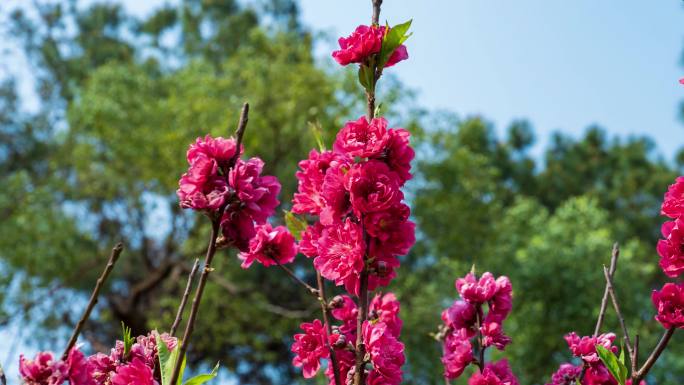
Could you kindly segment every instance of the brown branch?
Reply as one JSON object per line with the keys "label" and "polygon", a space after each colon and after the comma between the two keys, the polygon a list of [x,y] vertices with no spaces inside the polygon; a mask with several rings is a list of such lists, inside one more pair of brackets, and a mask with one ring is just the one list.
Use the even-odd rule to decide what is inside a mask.
{"label": "brown branch", "polygon": [[379,25],[379,21],[380,11],[383,0],[372,0],[373,9],[372,20],[372,25]]}
{"label": "brown branch", "polygon": [[183,312],[187,303],[192,286],[193,280],[199,266],[199,258],[196,258],[188,277],[186,287],[179,305],[177,313],[174,321],[169,332],[171,336],[175,336],[176,331],[179,326],[182,319]]}
{"label": "brown branch", "polygon": [[364,384],[364,376],[366,348],[363,339],[363,323],[366,319],[368,312],[368,291],[367,287],[368,281],[368,270],[364,260],[364,266],[360,276],[360,289],[357,319],[357,333],[355,347],[355,370],[353,380],[353,385],[360,385]]}
{"label": "brown branch", "polygon": [[[606,284],[603,297],[601,303],[600,311],[595,328],[593,336],[596,337],[599,333],[602,326],[607,308],[609,296],[609,289],[608,284]],[[609,271],[611,279],[615,273],[617,266],[617,261],[619,257],[619,245],[616,241],[613,246],[611,256],[610,269]]]}
{"label": "brown branch", "polygon": [[110,254],[108,262],[100,277],[99,276],[86,308],[83,314],[77,323],[67,344],[64,352],[61,359],[66,359],[70,351],[75,344],[82,329],[85,324],[98,300],[99,294],[104,284],[111,272],[123,249],[123,245],[119,243],[115,245]]}
{"label": "brown branch", "polygon": [[[324,323],[328,335],[332,335],[332,329],[330,321],[330,310],[328,306],[328,303],[325,292],[325,283],[319,271],[316,271],[320,306]],[[333,371],[335,385],[342,385],[339,367],[334,349],[327,340],[326,342],[330,351],[330,360]]]}
{"label": "brown branch", "polygon": [[[631,372],[633,376],[636,372],[637,374],[638,362],[639,340],[639,336],[637,333],[634,338],[634,343],[632,355],[631,360]],[[634,385],[638,385],[638,383],[634,383]]]}
{"label": "brown branch", "polygon": [[6,377],[3,369],[1,365],[0,366],[0,385],[5,385],[7,384],[6,379]]}
{"label": "brown branch", "polygon": [[297,276],[294,272],[285,266],[280,263],[277,259],[271,257],[274,262],[289,276],[296,282],[302,286],[307,290],[309,294],[313,295],[317,299],[319,299],[319,291],[315,288],[310,285]]}
{"label": "brown branch", "polygon": [[[193,332],[203,293],[210,273],[213,269],[211,266],[217,247],[217,240],[220,230],[220,222],[226,207],[225,203],[217,212],[212,221],[212,228],[209,242],[205,258],[203,270],[198,283],[193,300],[189,317],[179,349],[180,349],[174,367],[169,383],[176,384],[179,378],[181,366],[186,354],[189,342]],[[226,178],[230,171],[235,166],[240,155],[240,148],[248,120],[249,107],[249,103],[244,103],[242,108],[238,125],[236,132],[236,150],[234,156],[230,160],[224,172]]]}
{"label": "brown branch", "polygon": [[610,296],[619,321],[620,325],[622,329],[625,341],[626,346],[629,354],[630,360],[633,356],[633,350],[627,327],[618,302],[612,283],[612,279],[607,268],[605,266],[603,267],[604,275],[606,280],[606,284],[609,289]]}
{"label": "brown branch", "polygon": [[632,383],[636,385],[646,376],[652,367],[658,359],[667,346],[673,334],[676,329],[673,327],[665,331],[659,342],[645,362],[641,368],[637,373],[632,375]]}

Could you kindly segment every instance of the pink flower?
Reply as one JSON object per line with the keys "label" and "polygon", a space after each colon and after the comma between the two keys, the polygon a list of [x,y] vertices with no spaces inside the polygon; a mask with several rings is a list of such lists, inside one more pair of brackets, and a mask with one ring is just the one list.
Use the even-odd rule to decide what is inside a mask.
{"label": "pink flower", "polygon": [[111,377],[115,374],[118,362],[107,355],[103,353],[98,353],[89,357],[88,361],[91,368],[91,374],[94,380],[97,384],[110,385],[111,383]]}
{"label": "pink flower", "polygon": [[[372,238],[371,247],[371,254],[379,258],[387,258],[399,255],[406,255],[415,242],[415,223],[408,221],[395,221],[393,229],[385,226],[380,223],[379,228],[387,231],[380,233],[378,237]],[[379,218],[374,215],[369,215],[374,218]],[[378,216],[382,219],[382,214]]]}
{"label": "pink flower", "polygon": [[472,337],[475,333],[476,329],[475,325],[477,321],[477,308],[472,304],[462,300],[458,300],[453,303],[453,305],[442,312],[442,320],[447,327],[453,330],[465,330],[468,337]]}
{"label": "pink flower", "polygon": [[257,227],[255,236],[249,241],[249,251],[239,253],[238,258],[243,261],[241,267],[246,269],[251,266],[255,260],[267,267],[279,264],[285,264],[293,262],[297,251],[294,236],[283,226],[278,226],[272,229],[271,224],[267,223]]}
{"label": "pink flower", "polygon": [[228,191],[228,187],[224,177],[220,176],[218,163],[213,159],[201,153],[196,156],[187,173],[183,174],[179,182],[179,189],[176,191],[180,201],[181,208],[190,208],[196,210],[201,210],[214,211],[220,208],[224,204]]}
{"label": "pink flower", "polygon": [[95,385],[97,384],[94,378],[93,368],[90,364],[88,359],[84,355],[78,348],[73,348],[69,353],[66,363],[68,370],[68,379],[70,385]]}
{"label": "pink flower", "polygon": [[582,367],[573,365],[569,363],[565,363],[560,365],[559,369],[552,375],[551,383],[545,385],[576,385],[576,382],[580,377],[582,371]]}
{"label": "pink flower", "polygon": [[684,85],[684,78],[683,78],[679,80],[679,83]]}
{"label": "pink flower", "polygon": [[501,276],[496,279],[496,292],[489,302],[489,310],[485,318],[485,322],[491,322],[500,323],[506,319],[512,309],[512,285],[508,277],[504,276]]}
{"label": "pink flower", "polygon": [[379,287],[388,285],[396,276],[396,269],[400,266],[400,262],[395,256],[379,253],[376,244],[381,243],[376,239],[372,239],[371,250],[372,261],[369,264],[368,290],[372,291]]}
{"label": "pink flower", "polygon": [[118,367],[115,374],[112,378],[112,385],[158,385],[158,382],[154,378],[152,369],[142,360],[138,358],[134,358],[130,363]]}
{"label": "pink flower", "polygon": [[585,373],[582,383],[584,385],[618,385],[617,381],[614,378],[609,372],[602,362],[598,362],[589,366]]}
{"label": "pink flower", "polygon": [[372,212],[365,214],[363,218],[366,231],[372,236],[382,241],[387,241],[392,235],[392,233],[406,223],[410,215],[410,208],[401,202],[390,207],[386,210]]}
{"label": "pink flower", "polygon": [[329,280],[334,281],[336,285],[344,285],[348,292],[358,295],[358,289],[359,277],[364,265],[365,243],[363,239],[363,232],[360,226],[347,218],[344,222],[327,227],[323,232],[319,242],[320,255],[314,259],[314,267],[320,272],[322,276]]}
{"label": "pink flower", "polygon": [[293,360],[293,365],[297,367],[302,367],[304,377],[309,378],[313,377],[320,367],[320,359],[329,357],[329,349],[327,345],[327,334],[324,326],[320,320],[316,319],[311,323],[301,323],[300,328],[305,332],[294,336],[295,342],[290,349],[296,354]]}
{"label": "pink flower", "polygon": [[483,324],[480,328],[483,338],[483,346],[486,347],[493,346],[500,350],[504,350],[505,346],[511,343],[511,338],[504,334],[501,323],[492,322],[488,322]]}
{"label": "pink flower", "polygon": [[[409,57],[406,47],[403,44],[398,47],[397,47],[389,58],[386,64],[385,64],[384,68],[387,68],[392,66],[401,61],[408,59]],[[383,28],[385,27],[380,27]]]}
{"label": "pink flower", "polygon": [[301,239],[298,246],[299,251],[309,258],[313,258],[318,256],[318,240],[320,239],[322,232],[324,228],[319,221],[314,224],[307,226],[306,230],[301,234]]}
{"label": "pink flower", "polygon": [[[221,137],[213,138],[209,135],[207,135],[203,138],[197,138],[195,143],[191,144],[187,152],[187,160],[189,164],[192,164],[199,159],[203,157],[215,160],[220,166],[226,166],[230,159],[235,155],[236,147],[236,141],[232,138],[225,139]],[[243,149],[241,146],[240,150],[240,154],[242,154]]]}
{"label": "pink flower", "polygon": [[662,235],[667,239],[660,239],[657,246],[657,251],[661,258],[659,263],[665,274],[671,278],[675,278],[684,272],[684,221],[681,217],[673,221],[664,222],[661,228]]}
{"label": "pink flower", "polygon": [[340,332],[346,336],[348,341],[353,342],[356,338],[356,326],[358,311],[356,303],[347,295],[343,295],[335,297],[339,301],[331,311],[332,316],[336,319],[342,322],[342,326],[339,327]]}
{"label": "pink flower", "polygon": [[349,191],[351,204],[355,215],[359,218],[363,218],[363,214],[388,210],[399,203],[403,198],[403,194],[399,188],[397,176],[389,168],[385,163],[373,160],[366,162],[355,164],[345,176],[344,185],[346,190]]}
{"label": "pink flower", "polygon": [[455,287],[463,299],[472,303],[483,303],[488,301],[493,298],[497,291],[497,286],[496,281],[491,273],[487,272],[480,277],[479,281],[473,273],[469,273],[463,278],[456,279]]}
{"label": "pink flower", "polygon": [[415,156],[415,153],[409,142],[410,133],[404,129],[400,128],[398,129],[389,129],[387,132],[387,142],[382,152],[371,157],[383,161],[388,164],[391,170],[397,174],[400,180],[400,185],[402,185],[413,176],[410,174],[411,162]]}
{"label": "pink flower", "polygon": [[564,337],[570,349],[574,356],[579,357],[587,363],[596,363],[600,361],[596,351],[595,345],[601,345],[615,353],[619,350],[614,346],[611,345],[617,336],[613,333],[602,334],[596,337],[589,336],[579,337],[575,332],[571,332]]}
{"label": "pink flower", "polygon": [[244,211],[234,210],[227,210],[224,214],[221,220],[221,226],[222,234],[226,243],[235,247],[239,250],[244,252],[249,250],[249,241],[255,236],[256,231],[253,219]]}
{"label": "pink flower", "polygon": [[383,118],[375,118],[369,123],[365,116],[361,116],[358,120],[347,122],[341,130],[337,134],[336,139],[333,145],[333,149],[338,153],[345,154],[351,157],[358,157],[365,158],[381,155],[386,148],[390,138],[388,134],[387,125],[387,120]]}
{"label": "pink flower", "polygon": [[56,360],[51,352],[38,352],[34,360],[29,360],[20,354],[19,372],[23,380],[26,385],[60,385],[67,380],[69,368],[66,363],[60,360]]}
{"label": "pink flower", "polygon": [[170,350],[174,349],[177,343],[177,339],[165,333],[160,334],[155,330],[153,330],[146,335],[136,337],[136,342],[131,346],[130,355],[131,360],[137,358],[139,359],[152,369],[154,369],[158,361],[157,338],[158,337],[166,344],[168,349]]}
{"label": "pink flower", "polygon": [[507,360],[503,359],[495,363],[489,363],[485,365],[485,369],[481,372],[475,372],[470,378],[467,385],[519,385],[519,382],[511,370]]}
{"label": "pink flower", "polygon": [[373,323],[365,321],[363,327],[363,336],[366,349],[370,356],[370,360],[373,367],[368,378],[375,378],[372,382],[395,385],[400,384],[402,380],[402,372],[401,368],[405,362],[404,350],[404,346],[388,328],[387,324],[380,322]]}
{"label": "pink flower", "polygon": [[322,195],[322,188],[325,175],[332,161],[341,156],[330,151],[325,151],[319,154],[316,150],[311,150],[308,159],[299,162],[299,170],[295,175],[298,181],[298,191],[294,195],[292,210],[294,213],[318,215],[325,206],[325,202]]}
{"label": "pink flower", "polygon": [[652,301],[657,311],[656,320],[662,324],[666,328],[684,328],[684,283],[666,283],[659,292],[654,290],[652,294]]}
{"label": "pink flower", "polygon": [[474,361],[472,350],[472,345],[467,337],[458,332],[459,333],[451,333],[446,336],[443,348],[443,355],[441,359],[444,369],[444,376],[451,380],[458,378],[469,364]]}
{"label": "pink flower", "polygon": [[340,49],[332,53],[333,58],[341,65],[345,66],[351,63],[362,63],[370,56],[379,52],[381,48],[384,30],[374,26],[359,25],[351,35],[345,38],[343,37],[338,40]]}
{"label": "pink flower", "polygon": [[668,191],[665,193],[663,202],[661,208],[661,214],[662,214],[674,219],[684,215],[684,176],[676,177],[675,183],[669,186]]}
{"label": "pink flower", "polygon": [[[350,351],[342,349],[335,349],[335,355],[338,362],[338,366],[341,380],[343,384],[348,384],[352,382],[346,382],[346,379],[352,376],[354,371],[355,363],[355,354]],[[326,375],[329,381],[329,385],[335,385],[334,374],[333,370],[332,365],[328,364],[326,370]]]}
{"label": "pink flower", "polygon": [[258,158],[252,158],[246,161],[239,160],[229,174],[229,185],[234,189],[239,202],[230,202],[229,209],[235,209],[232,205],[239,205],[241,210],[245,211],[257,224],[263,224],[274,212],[279,203],[277,196],[281,190],[281,186],[277,178],[273,176],[261,176],[264,164],[262,160]]}
{"label": "pink flower", "polygon": [[322,188],[322,195],[325,201],[325,206],[320,213],[320,222],[324,225],[328,226],[334,223],[339,223],[342,219],[351,209],[351,204],[348,191],[344,187],[345,176],[351,166],[351,162],[346,159],[344,160],[336,160],[332,162],[329,169],[327,170]]}
{"label": "pink flower", "polygon": [[378,292],[372,300],[369,307],[369,318],[372,320],[376,320],[385,323],[386,326],[389,333],[398,338],[401,332],[403,321],[399,318],[400,304],[396,297],[393,293],[387,293],[383,295]]}

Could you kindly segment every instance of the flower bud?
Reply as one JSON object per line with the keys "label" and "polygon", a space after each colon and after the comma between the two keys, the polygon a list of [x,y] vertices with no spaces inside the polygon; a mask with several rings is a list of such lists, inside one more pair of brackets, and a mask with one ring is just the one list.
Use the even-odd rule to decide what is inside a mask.
{"label": "flower bud", "polygon": [[331,299],[328,305],[329,308],[332,309],[336,309],[341,308],[344,304],[344,300],[342,296],[338,295]]}
{"label": "flower bud", "polygon": [[341,349],[345,348],[346,344],[347,344],[346,337],[342,334],[341,333],[335,342],[334,341],[333,347],[337,349]]}

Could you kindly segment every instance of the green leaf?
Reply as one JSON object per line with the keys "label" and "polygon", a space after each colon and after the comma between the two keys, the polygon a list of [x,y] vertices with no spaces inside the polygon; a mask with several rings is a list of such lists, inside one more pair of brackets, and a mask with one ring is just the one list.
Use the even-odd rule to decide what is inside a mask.
{"label": "green leaf", "polygon": [[201,374],[194,377],[185,382],[184,385],[200,385],[216,377],[218,373],[219,363],[217,363],[210,373],[206,374]]}
{"label": "green leaf", "polygon": [[618,361],[622,364],[624,365],[625,363],[625,354],[624,343],[621,343],[620,350],[620,354],[618,358]]}
{"label": "green leaf", "polygon": [[290,211],[284,210],[284,217],[286,226],[296,239],[299,240],[301,239],[301,234],[305,231],[308,226],[307,222],[303,219],[299,218],[293,213]]}
{"label": "green leaf", "polygon": [[125,325],[122,320],[121,324],[124,346],[124,353],[123,358],[127,358],[130,352],[131,348],[135,341],[132,335],[131,329]]}
{"label": "green leaf", "polygon": [[375,109],[374,114],[375,117],[381,116],[382,108],[384,107],[382,102],[378,104]]}
{"label": "green leaf", "polygon": [[625,365],[618,360],[614,353],[603,346],[597,344],[596,349],[599,357],[616,381],[621,385],[625,385],[627,377],[627,369]]}
{"label": "green leaf", "polygon": [[373,89],[375,80],[374,77],[374,71],[372,67],[364,64],[362,64],[359,68],[358,76],[360,84],[369,92]]}
{"label": "green leaf", "polygon": [[313,135],[317,143],[320,152],[322,152],[326,150],[322,137],[322,128],[319,122],[317,121],[315,122],[308,122],[308,124],[309,128]]}
{"label": "green leaf", "polygon": [[391,56],[393,52],[412,35],[407,33],[411,25],[412,19],[404,23],[396,25],[390,28],[383,38],[379,59],[378,68],[383,68]]}
{"label": "green leaf", "polygon": [[[169,385],[174,368],[174,366],[179,354],[181,341],[179,339],[173,351],[169,351],[165,342],[157,335],[157,345],[162,385]],[[182,383],[182,379],[186,363],[186,358],[183,357],[179,374],[176,384],[180,385]]]}

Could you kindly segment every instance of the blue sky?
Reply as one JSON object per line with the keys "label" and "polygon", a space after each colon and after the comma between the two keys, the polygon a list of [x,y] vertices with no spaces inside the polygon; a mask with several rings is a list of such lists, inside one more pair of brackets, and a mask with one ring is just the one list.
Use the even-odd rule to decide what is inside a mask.
{"label": "blue sky", "polygon": [[[645,0],[518,0],[514,1],[474,0],[385,0],[381,19],[393,24],[413,18],[413,34],[407,43],[411,59],[391,69],[410,87],[419,91],[418,104],[433,109],[448,109],[462,116],[481,114],[494,123],[500,131],[516,118],[527,118],[535,128],[538,140],[537,150],[543,147],[550,132],[559,130],[578,137],[589,125],[597,124],[620,136],[647,135],[655,139],[661,152],[669,158],[684,145],[684,126],[678,117],[678,105],[684,98],[684,87],[677,82],[684,74],[681,58],[684,47],[684,0]],[[300,0],[304,22],[315,30],[329,32],[330,36],[348,34],[357,25],[370,20],[370,0]],[[123,0],[132,12],[143,15],[164,2],[160,0]],[[323,60],[331,60],[327,54],[334,47],[332,39],[320,44],[318,48]]]}

